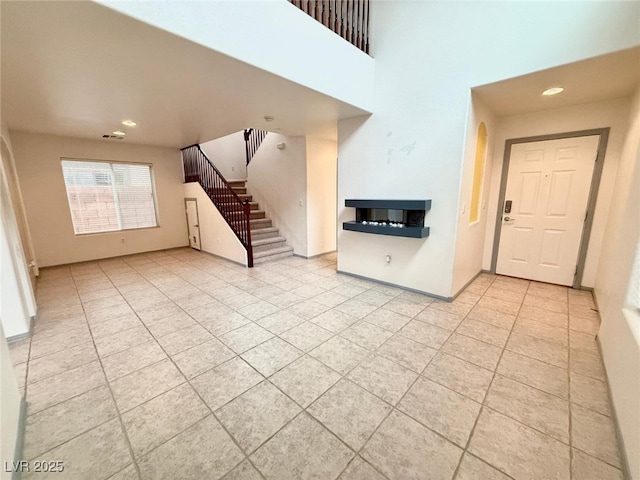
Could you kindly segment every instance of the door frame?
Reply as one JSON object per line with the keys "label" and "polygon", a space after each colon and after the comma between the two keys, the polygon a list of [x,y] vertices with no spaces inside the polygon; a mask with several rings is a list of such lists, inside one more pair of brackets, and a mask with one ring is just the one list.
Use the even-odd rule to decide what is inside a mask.
{"label": "door frame", "polygon": [[596,158],[587,203],[587,215],[582,232],[578,254],[577,270],[572,284],[572,288],[581,288],[582,281],[597,199],[604,163],[605,155],[610,131],[610,127],[601,128],[516,138],[506,140],[503,160],[496,220],[490,273],[496,274],[498,254],[502,224],[503,209],[506,193],[508,175],[511,152],[511,147],[516,144],[598,135],[599,139]]}
{"label": "door frame", "polygon": [[192,248],[191,243],[189,228],[189,223],[187,203],[189,201],[195,202],[196,208],[196,218],[198,225],[198,243],[200,246],[200,251],[202,251],[201,237],[199,215],[199,211],[197,202],[197,198],[184,198],[185,213],[187,225],[187,230],[189,242],[189,247]]}

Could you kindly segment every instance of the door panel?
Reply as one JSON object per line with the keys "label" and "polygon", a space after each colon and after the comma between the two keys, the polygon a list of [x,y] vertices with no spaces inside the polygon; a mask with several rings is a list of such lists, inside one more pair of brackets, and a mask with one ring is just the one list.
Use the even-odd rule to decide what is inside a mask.
{"label": "door panel", "polygon": [[507,181],[505,201],[512,200],[511,213],[503,213],[496,272],[500,274],[570,286],[574,279],[592,177],[597,151],[599,136],[590,136],[516,144],[512,146]]}
{"label": "door panel", "polygon": [[196,200],[185,200],[187,219],[189,239],[190,246],[195,249],[201,250],[200,241],[199,220]]}

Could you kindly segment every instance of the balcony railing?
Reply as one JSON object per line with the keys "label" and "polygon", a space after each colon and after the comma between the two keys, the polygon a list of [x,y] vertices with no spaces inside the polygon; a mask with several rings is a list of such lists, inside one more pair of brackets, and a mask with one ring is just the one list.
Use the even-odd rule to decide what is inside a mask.
{"label": "balcony railing", "polygon": [[288,0],[294,5],[366,53],[369,54],[369,14],[370,4],[369,0]]}

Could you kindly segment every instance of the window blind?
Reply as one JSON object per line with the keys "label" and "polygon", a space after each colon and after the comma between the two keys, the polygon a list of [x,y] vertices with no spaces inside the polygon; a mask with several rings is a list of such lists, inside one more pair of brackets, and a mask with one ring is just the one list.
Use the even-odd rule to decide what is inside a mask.
{"label": "window blind", "polygon": [[97,233],[157,226],[157,220],[151,166],[142,164],[129,164],[91,161],[63,160],[62,167],[73,225],[75,234]]}

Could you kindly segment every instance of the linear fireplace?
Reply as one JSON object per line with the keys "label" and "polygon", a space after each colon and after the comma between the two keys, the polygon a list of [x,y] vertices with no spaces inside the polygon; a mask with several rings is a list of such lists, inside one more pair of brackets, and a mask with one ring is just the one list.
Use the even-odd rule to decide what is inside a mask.
{"label": "linear fireplace", "polygon": [[424,223],[426,212],[431,208],[431,200],[361,200],[349,199],[344,201],[346,207],[356,207],[355,221],[343,222],[343,229],[346,230],[377,234],[417,238],[423,238],[429,236],[429,227],[425,227]]}

